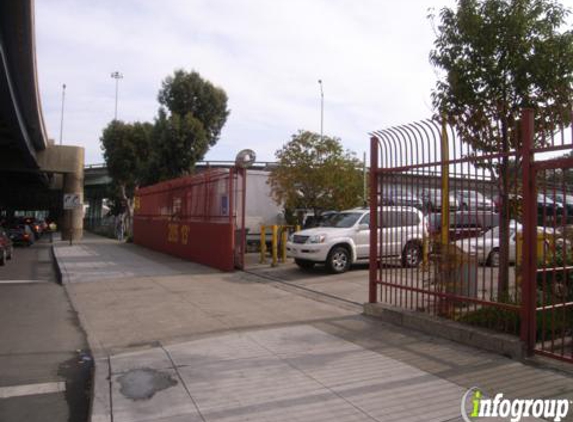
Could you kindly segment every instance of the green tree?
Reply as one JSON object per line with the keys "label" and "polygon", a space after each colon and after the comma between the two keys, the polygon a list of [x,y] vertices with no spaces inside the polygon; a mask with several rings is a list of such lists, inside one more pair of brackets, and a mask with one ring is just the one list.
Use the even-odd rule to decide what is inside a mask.
{"label": "green tree", "polygon": [[196,71],[188,72],[181,70],[176,70],[172,76],[168,76],[162,83],[158,96],[160,108],[156,121],[153,139],[154,147],[154,154],[149,174],[153,182],[178,177],[191,171],[195,162],[202,159],[210,147],[214,146],[218,140],[222,129],[229,114],[227,107],[228,98],[224,90],[215,86],[210,82],[203,79]]}
{"label": "green tree", "polygon": [[[446,116],[448,122],[454,126],[464,142],[471,144],[477,151],[506,153],[519,146],[518,123],[522,109],[528,107],[535,109],[536,133],[546,133],[557,122],[569,123],[573,95],[573,32],[562,30],[569,11],[557,2],[550,0],[458,0],[456,9],[441,8],[434,47],[430,54],[430,62],[442,72],[432,95],[433,104],[439,116]],[[508,170],[509,160],[506,155],[498,165],[491,168],[501,182],[499,188],[502,201],[500,235],[500,275],[499,294],[505,294],[508,284],[508,195],[509,189]]]}
{"label": "green tree", "polygon": [[154,126],[152,141],[152,154],[146,180],[148,184],[181,176],[191,172],[195,163],[203,158],[209,148],[215,145],[219,138],[222,129],[230,112],[227,108],[228,99],[225,91],[204,79],[196,71],[188,72],[181,70],[176,70],[172,76],[168,76],[162,83],[158,96],[160,107]]}
{"label": "green tree", "polygon": [[209,148],[207,135],[201,123],[189,113],[184,116],[175,113],[168,116],[164,110],[160,109],[152,130],[152,153],[149,157],[148,170],[145,180],[145,184],[152,184],[159,181],[173,179],[190,173],[195,163],[203,158]]}
{"label": "green tree", "polygon": [[153,126],[148,123],[137,123],[129,124],[114,119],[104,130],[100,140],[108,172],[113,181],[114,189],[118,196],[114,201],[121,203],[125,213],[125,227],[131,227],[133,211],[133,200],[135,188],[139,186],[144,179],[148,166],[148,158],[150,154],[150,139]]}
{"label": "green tree", "polygon": [[283,203],[288,211],[298,208],[311,209],[318,216],[322,211],[330,209],[344,209],[359,206],[362,202],[363,182],[361,170],[361,163],[350,151],[344,151],[339,139],[325,136],[321,139],[320,135],[307,131],[299,131],[283,148],[276,151],[277,166],[270,172],[269,181],[273,197],[277,203]]}

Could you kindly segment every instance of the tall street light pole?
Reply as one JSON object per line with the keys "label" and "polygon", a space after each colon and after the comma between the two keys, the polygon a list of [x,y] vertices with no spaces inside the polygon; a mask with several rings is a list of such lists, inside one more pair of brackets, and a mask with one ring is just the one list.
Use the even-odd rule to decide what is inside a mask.
{"label": "tall street light pole", "polygon": [[123,78],[123,74],[117,71],[116,71],[111,74],[111,78],[115,79],[116,81],[115,103],[115,109],[114,120],[117,120],[118,97],[118,88],[119,80]]}
{"label": "tall street light pole", "polygon": [[66,88],[66,84],[63,84],[62,87],[62,98],[61,117],[60,136],[59,144],[62,145],[63,134],[64,116],[65,93]]}
{"label": "tall street light pole", "polygon": [[320,136],[321,142],[323,139],[323,128],[324,108],[324,97],[322,81],[323,80],[319,79],[318,82],[320,86],[321,104],[321,115],[320,132]]}

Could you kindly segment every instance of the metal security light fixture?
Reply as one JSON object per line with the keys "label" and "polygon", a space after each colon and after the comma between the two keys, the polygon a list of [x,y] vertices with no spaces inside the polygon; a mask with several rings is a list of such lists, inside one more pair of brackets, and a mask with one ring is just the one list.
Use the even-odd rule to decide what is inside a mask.
{"label": "metal security light fixture", "polygon": [[236,157],[235,161],[235,165],[240,168],[246,169],[252,166],[256,159],[256,154],[253,150],[249,149],[244,149],[239,152]]}
{"label": "metal security light fixture", "polygon": [[118,84],[120,79],[123,79],[123,74],[117,71],[116,71],[112,73],[111,74],[111,78],[115,79],[116,81],[115,103],[115,109],[114,120],[117,120],[118,99]]}

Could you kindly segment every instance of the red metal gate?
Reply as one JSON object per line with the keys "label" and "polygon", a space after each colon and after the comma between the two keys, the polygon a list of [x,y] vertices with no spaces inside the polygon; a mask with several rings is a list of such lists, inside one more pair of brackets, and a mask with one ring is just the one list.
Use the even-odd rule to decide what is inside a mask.
{"label": "red metal gate", "polygon": [[199,174],[166,181],[140,189],[136,192],[134,218],[134,242],[143,246],[226,271],[231,271],[235,268],[244,268],[244,213],[246,173],[243,169],[226,169],[208,170]]}
{"label": "red metal gate", "polygon": [[370,216],[370,250],[369,301],[423,312],[521,337],[530,351],[573,362],[573,156],[547,159],[547,155],[557,155],[573,149],[572,134],[556,125],[545,133],[533,134],[533,113],[525,111],[521,120],[509,129],[514,139],[514,148],[502,148],[477,151],[457,137],[453,130],[434,121],[429,120],[373,132],[371,140]]}
{"label": "red metal gate", "polygon": [[[536,142],[533,128],[534,116],[532,111],[525,111],[523,117],[523,153],[524,251],[523,268],[524,288],[523,325],[522,338],[526,343],[529,350],[542,355],[573,363],[573,158],[570,154],[572,148],[573,132],[568,138],[564,127],[557,127],[545,134],[539,134]],[[541,158],[549,151],[554,154],[563,151],[570,155],[556,158]],[[539,248],[540,238],[543,244]],[[536,143],[543,146],[535,147]]]}

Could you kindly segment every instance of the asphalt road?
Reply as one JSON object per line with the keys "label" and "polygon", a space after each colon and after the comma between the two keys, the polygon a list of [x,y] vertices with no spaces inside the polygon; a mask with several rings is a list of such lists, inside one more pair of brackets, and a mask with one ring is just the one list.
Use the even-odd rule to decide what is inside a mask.
{"label": "asphalt road", "polygon": [[66,421],[73,422],[87,421],[92,363],[90,359],[85,335],[71,306],[65,290],[57,281],[51,255],[49,239],[45,237],[30,247],[16,247],[13,259],[0,269],[0,422]]}

